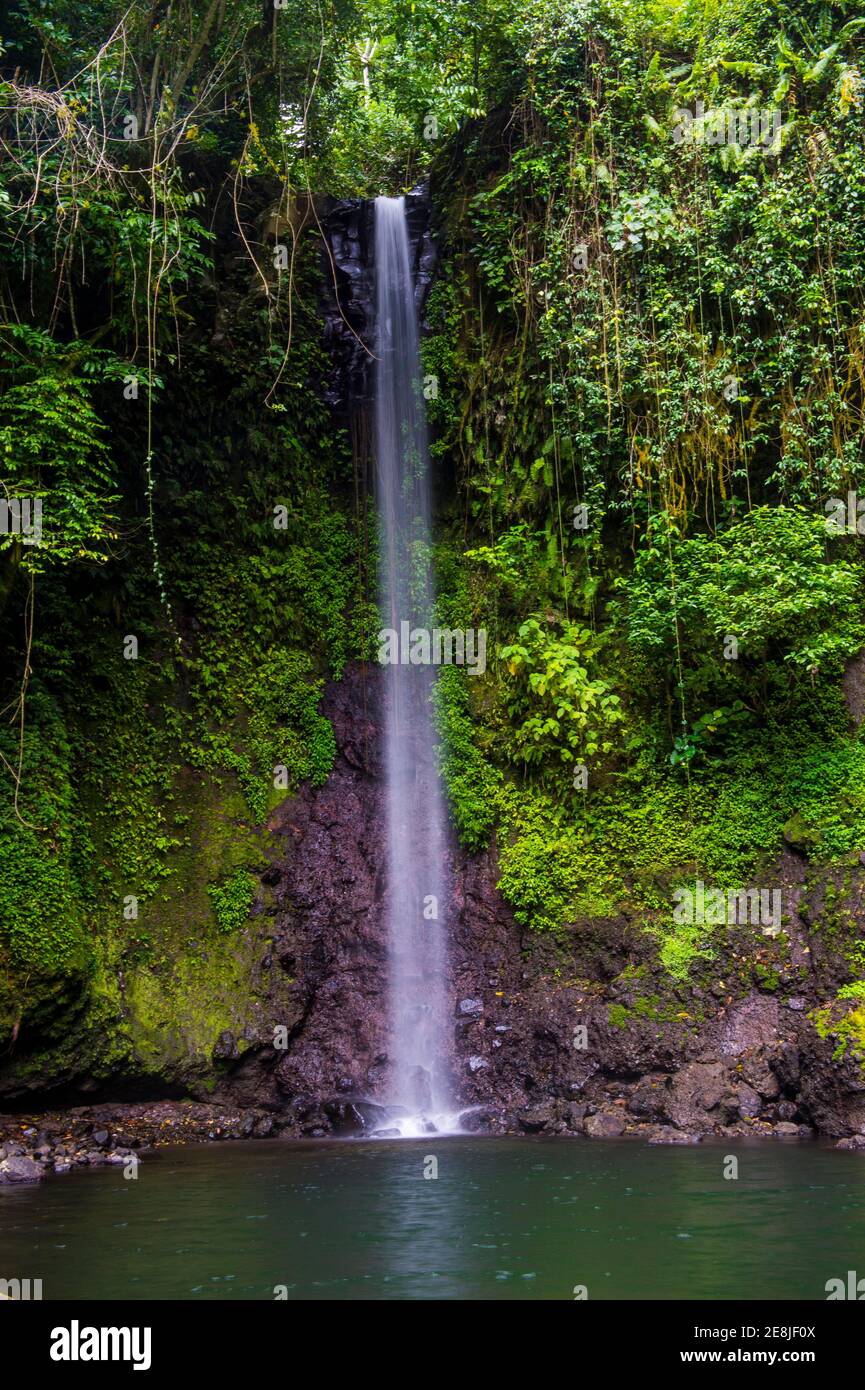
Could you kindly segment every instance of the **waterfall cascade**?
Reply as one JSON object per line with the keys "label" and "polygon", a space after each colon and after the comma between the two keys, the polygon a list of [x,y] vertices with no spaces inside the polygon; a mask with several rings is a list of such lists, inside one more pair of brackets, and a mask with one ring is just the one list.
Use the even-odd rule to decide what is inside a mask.
{"label": "waterfall cascade", "polygon": [[[385,665],[384,763],[387,839],[387,921],[390,1040],[389,1046],[388,1123],[406,1136],[458,1128],[451,1097],[452,1035],[447,978],[447,924],[451,901],[446,813],[435,753],[436,739],[431,701],[435,673],[430,666],[396,663]],[[377,495],[381,532],[379,580],[382,618],[393,633],[432,626],[429,465],[415,301],[403,198],[378,197],[375,203],[376,350],[374,431]]]}

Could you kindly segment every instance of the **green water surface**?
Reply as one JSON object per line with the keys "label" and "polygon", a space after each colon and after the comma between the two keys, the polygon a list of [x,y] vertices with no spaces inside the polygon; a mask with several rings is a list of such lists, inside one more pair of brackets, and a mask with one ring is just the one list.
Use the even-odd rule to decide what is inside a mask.
{"label": "green water surface", "polygon": [[[590,1299],[826,1299],[825,1282],[854,1268],[865,1275],[865,1156],[802,1143],[706,1144],[693,1147],[650,1147],[641,1142],[433,1137],[422,1141],[230,1143],[161,1151],[140,1163],[137,1180],[124,1179],[122,1167],[79,1170],[28,1188],[0,1188],[0,1277],[42,1278],[44,1299],[274,1299],[278,1290],[289,1299],[573,1299],[575,1286],[585,1285]],[[724,1179],[727,1154],[738,1158],[738,1179]]]}

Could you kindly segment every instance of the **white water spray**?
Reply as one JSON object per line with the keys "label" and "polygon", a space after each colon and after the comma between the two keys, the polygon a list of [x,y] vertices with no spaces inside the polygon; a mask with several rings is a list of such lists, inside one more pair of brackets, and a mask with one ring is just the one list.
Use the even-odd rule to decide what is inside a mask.
{"label": "white water spray", "polygon": [[[388,664],[384,676],[384,765],[387,842],[386,914],[387,918],[389,1022],[388,1124],[405,1136],[458,1129],[451,1096],[452,1030],[447,979],[447,921],[452,900],[447,857],[446,811],[434,753],[436,739],[431,704],[433,673],[431,666]],[[376,337],[375,442],[377,497],[381,523],[380,600],[384,624],[397,631],[404,620],[413,627],[432,627],[429,464],[416,313],[404,199],[379,197],[375,204]]]}

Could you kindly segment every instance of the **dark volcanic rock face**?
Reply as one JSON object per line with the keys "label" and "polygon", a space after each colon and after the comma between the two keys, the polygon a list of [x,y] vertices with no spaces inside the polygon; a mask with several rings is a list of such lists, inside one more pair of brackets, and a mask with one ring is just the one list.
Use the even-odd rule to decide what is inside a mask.
{"label": "dark volcanic rock face", "polygon": [[[373,350],[375,306],[372,268],[374,264],[374,201],[361,199],[339,200],[329,198],[322,202],[322,225],[326,241],[322,267],[322,298],[320,308],[324,326],[324,341],[333,366],[325,398],[339,418],[348,420],[369,410],[373,391]],[[427,189],[423,185],[404,198],[416,305],[421,325],[435,269],[436,254],[429,227],[431,211]]]}
{"label": "dark volcanic rock face", "polygon": [[[494,851],[470,858],[453,848],[455,897],[449,913],[454,1093],[465,1112],[464,1127],[496,1132],[578,1132],[602,1138],[635,1131],[664,1142],[713,1134],[808,1134],[817,1129],[840,1138],[865,1132],[865,1087],[858,1064],[833,1061],[831,1043],[820,1041],[806,1015],[810,1001],[750,991],[738,999],[694,985],[666,985],[665,1008],[655,1017],[630,1009],[636,998],[622,972],[628,965],[659,973],[651,939],[625,918],[581,923],[562,942],[521,930],[497,890]],[[254,988],[261,1004],[258,1037],[240,1060],[229,1062],[215,1097],[227,1103],[262,1107],[274,1113],[277,1129],[295,1134],[352,1133],[379,1126],[388,1067],[385,928],[383,919],[384,817],[379,759],[378,670],[357,666],[327,692],[323,708],[334,725],[339,752],[334,770],[322,789],[304,788],[274,812],[271,830],[284,849],[265,876],[272,898],[257,920],[262,934],[262,964]]]}

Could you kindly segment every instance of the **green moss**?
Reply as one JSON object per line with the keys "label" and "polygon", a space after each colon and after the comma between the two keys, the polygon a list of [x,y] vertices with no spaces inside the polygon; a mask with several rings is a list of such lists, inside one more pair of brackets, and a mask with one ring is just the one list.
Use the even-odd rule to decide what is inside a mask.
{"label": "green moss", "polygon": [[759,962],[755,963],[755,972],[761,989],[766,992],[776,992],[780,987],[780,978],[778,972],[773,966]]}
{"label": "green moss", "polygon": [[239,869],[222,884],[212,885],[207,889],[220,932],[236,932],[247,920],[256,892],[256,882],[252,876]]}
{"label": "green moss", "polygon": [[837,1040],[832,1059],[838,1061],[850,1055],[865,1071],[865,1002],[853,1008],[839,1009],[838,1004],[853,1001],[865,1000],[865,991],[856,991],[854,986],[852,992],[839,991],[835,1001],[812,1012],[810,1016],[819,1037]]}

